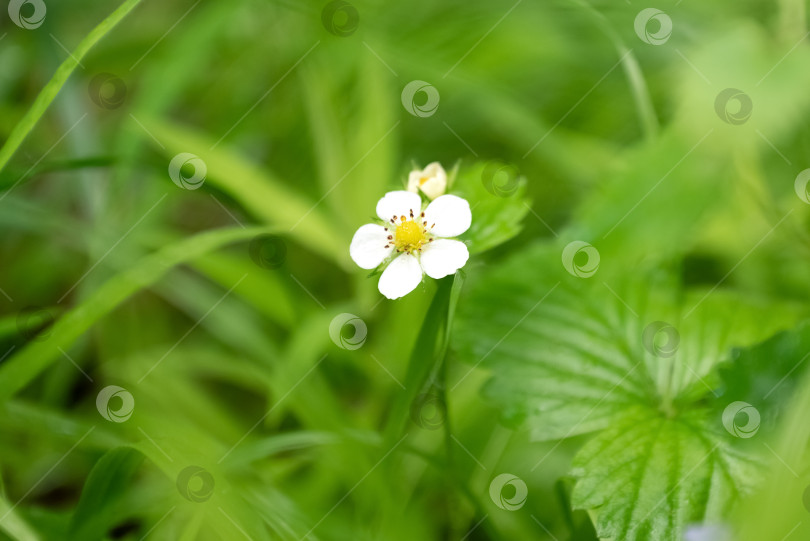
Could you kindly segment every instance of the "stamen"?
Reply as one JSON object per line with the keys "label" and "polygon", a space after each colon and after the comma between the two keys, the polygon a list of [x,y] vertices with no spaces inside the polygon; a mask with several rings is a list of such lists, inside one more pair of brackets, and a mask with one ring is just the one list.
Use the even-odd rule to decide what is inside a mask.
{"label": "stamen", "polygon": [[402,222],[406,221],[406,217],[403,215],[400,217]]}
{"label": "stamen", "polygon": [[413,209],[410,209],[411,219],[408,219],[403,215],[400,222],[397,222],[395,233],[388,236],[388,242],[394,246],[398,252],[402,252],[410,254],[415,253],[419,253],[423,245],[427,244],[428,238],[425,226],[427,222],[416,221]]}

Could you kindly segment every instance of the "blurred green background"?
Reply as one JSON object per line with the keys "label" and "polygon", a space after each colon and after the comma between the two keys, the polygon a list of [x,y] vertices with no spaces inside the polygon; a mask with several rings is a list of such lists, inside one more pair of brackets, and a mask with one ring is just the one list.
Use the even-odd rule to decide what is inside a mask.
{"label": "blurred green background", "polygon": [[[810,62],[805,1],[662,1],[656,5],[672,22],[671,34],[656,20],[635,29],[644,3],[613,1],[428,2],[128,1],[117,26],[94,28],[119,7],[110,1],[43,1],[48,13],[39,21],[37,3],[10,2],[0,19],[0,189],[0,537],[12,539],[536,539],[594,541],[597,512],[572,511],[572,458],[588,437],[538,438],[521,422],[503,422],[504,405],[480,392],[497,368],[480,356],[506,339],[548,287],[515,313],[507,312],[509,291],[546,283],[563,269],[558,256],[568,242],[581,238],[597,247],[603,266],[591,282],[634,306],[634,287],[697,301],[716,290],[742,291],[755,307],[745,327],[697,371],[702,378],[736,346],[749,346],[797,325],[807,312],[810,208],[793,181],[810,163]],[[519,236],[470,258],[458,303],[463,319],[443,363],[427,364],[418,388],[408,387],[414,358],[435,359],[430,347],[411,355],[423,322],[437,326],[428,305],[448,286],[430,281],[402,300],[388,301],[347,255],[352,233],[373,217],[375,202],[388,190],[401,188],[410,169],[436,160],[463,173],[490,159],[514,165],[525,178],[525,197],[495,190],[478,195],[524,223]],[[805,539],[807,518],[800,494],[808,481],[806,428],[798,429],[809,398],[802,370],[783,371],[797,390],[778,405],[770,461],[787,455],[777,442],[788,433],[792,476],[768,475],[780,496],[759,496],[788,516],[740,511],[722,516],[756,539]],[[490,482],[501,473],[514,474],[529,487],[525,504],[513,513],[490,498]],[[419,117],[406,109],[402,89],[415,79],[431,84],[441,97],[438,108]],[[512,257],[524,257],[538,246],[553,246],[554,258],[511,264],[522,286],[487,281]],[[748,101],[717,101],[726,88],[739,89]],[[358,318],[331,335],[329,326],[343,313]],[[653,530],[614,539],[672,539]],[[499,332],[484,339],[490,319]],[[352,343],[357,324],[368,332]],[[697,381],[686,374],[678,391]],[[661,495],[681,486],[676,477]]]}

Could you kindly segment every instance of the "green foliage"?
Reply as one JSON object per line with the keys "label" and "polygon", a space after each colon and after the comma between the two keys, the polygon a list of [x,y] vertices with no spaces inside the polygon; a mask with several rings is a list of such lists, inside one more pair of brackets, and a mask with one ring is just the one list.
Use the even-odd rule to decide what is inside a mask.
{"label": "green foliage", "polygon": [[521,231],[523,219],[530,210],[529,202],[526,197],[526,179],[511,166],[497,162],[489,162],[460,167],[450,190],[467,200],[473,210],[473,219],[470,229],[461,237],[465,240],[469,240],[470,249],[472,254],[480,253],[504,243],[514,237]]}
{"label": "green foliage", "polygon": [[[598,432],[573,459],[572,474],[577,480],[572,500],[574,507],[595,511],[599,537],[634,540],[681,540],[686,525],[704,520],[719,521],[726,515],[738,494],[752,487],[754,457],[744,457],[730,447],[720,425],[722,409],[733,400],[745,400],[740,381],[756,379],[761,372],[785,373],[784,367],[766,367],[758,355],[755,367],[746,354],[730,362],[730,348],[750,345],[794,324],[802,311],[788,304],[770,304],[768,322],[761,321],[759,303],[730,292],[675,294],[673,279],[639,271],[636,277],[623,276],[608,262],[591,278],[572,277],[563,267],[561,246],[538,245],[478,279],[462,303],[454,340],[460,356],[474,363],[484,363],[494,375],[485,392],[513,423],[526,423],[535,440],[551,440]],[[736,383],[726,382],[724,396],[715,395],[719,380],[716,367],[726,360]],[[664,321],[675,334],[651,339],[659,321]],[[526,269],[543,269],[542,276],[530,274]],[[795,352],[797,343],[782,346]],[[544,457],[532,469],[541,467]]]}
{"label": "green foliage", "polygon": [[311,249],[342,264],[347,265],[345,245],[346,237],[329,225],[328,218],[318,206],[318,201],[310,201],[289,188],[265,169],[259,167],[225,148],[212,149],[216,142],[179,127],[146,120],[146,125],[169,145],[168,158],[182,151],[198,152],[206,156],[207,181],[220,188],[239,203],[249,212],[264,222],[276,225]]}
{"label": "green foliage", "polygon": [[750,492],[758,473],[756,463],[732,450],[717,431],[716,418],[709,417],[706,411],[688,411],[672,418],[641,408],[627,408],[622,416],[588,442],[574,458],[572,474],[577,480],[572,500],[574,507],[596,512],[596,529],[601,538],[639,540],[682,540],[687,525],[701,522],[718,523],[727,515],[736,498],[745,491]]}
{"label": "green foliage", "polygon": [[0,170],[3,170],[10,159],[52,103],[72,73],[92,47],[107,34],[139,4],[141,0],[126,0],[83,39],[77,47],[59,67],[51,79],[39,94],[24,116],[17,124],[8,137],[0,151]]}
{"label": "green foliage", "polygon": [[121,504],[122,497],[126,494],[143,459],[143,455],[133,448],[121,447],[109,451],[97,461],[87,478],[81,497],[72,517],[67,538],[78,540],[103,538],[109,530],[125,517]]}
{"label": "green foliage", "polygon": [[810,349],[810,323],[805,322],[787,332],[782,332],[759,344],[734,351],[731,359],[718,367],[722,381],[721,392],[728,401],[741,401],[753,404],[759,409],[764,418],[763,429],[775,429],[787,403],[791,400],[801,382]]}
{"label": "green foliage", "polygon": [[24,349],[17,353],[0,367],[0,400],[6,400],[35,377],[58,357],[61,348],[68,348],[84,332],[98,320],[134,293],[158,280],[172,267],[200,256],[227,243],[247,239],[267,230],[262,228],[247,229],[232,229],[208,232],[174,245],[170,245],[142,260],[135,266],[110,279],[82,304],[61,318],[41,341],[32,342]]}
{"label": "green foliage", "polygon": [[[810,401],[807,263],[810,259],[810,206],[795,193],[794,178],[807,166],[810,70],[805,3],[798,0],[688,2],[659,6],[674,22],[668,42],[654,46],[635,32],[636,2],[366,2],[123,2],[117,10],[98,0],[46,1],[48,15],[39,29],[0,23],[0,442],[0,536],[4,539],[274,539],[295,540],[528,539],[570,541],[679,541],[692,524],[725,523],[740,541],[786,541],[809,538],[804,496],[810,481]],[[470,201],[474,222],[463,238],[472,254],[463,271],[391,303],[349,258],[348,243],[384,192],[401,188],[410,168],[435,161],[453,171],[451,191]],[[194,191],[175,186],[166,168],[178,153],[195,153],[206,165],[206,180]],[[432,115],[419,117],[403,107],[401,92],[414,79],[432,84],[442,99]],[[761,413],[761,425],[750,438],[734,438],[723,424],[727,406],[744,401]],[[105,419],[95,400],[109,384],[131,392],[136,408],[124,423]],[[725,122],[714,101],[727,88],[739,88],[752,99],[753,112],[742,125]],[[491,491],[491,482],[504,472],[526,484],[528,498],[510,511]],[[330,335],[330,324],[343,313],[362,321],[367,332],[356,350]],[[251,259],[250,240],[270,232],[282,241],[284,256],[270,266]],[[127,90],[123,101],[101,106],[90,81],[103,72],[119,77]],[[341,37],[324,21],[322,9],[338,5],[359,16],[354,33]],[[584,253],[562,263],[566,246],[590,243],[602,259],[593,277],[580,279]],[[214,478],[213,492],[195,500],[178,481],[187,467]],[[40,308],[55,319],[50,327],[29,316]]]}

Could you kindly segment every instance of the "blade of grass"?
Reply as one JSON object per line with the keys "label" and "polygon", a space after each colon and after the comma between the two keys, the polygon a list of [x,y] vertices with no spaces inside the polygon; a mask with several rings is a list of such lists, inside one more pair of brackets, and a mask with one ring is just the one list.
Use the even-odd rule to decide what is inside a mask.
{"label": "blade of grass", "polygon": [[633,94],[634,100],[644,134],[650,139],[658,133],[659,126],[648,88],[639,64],[633,51],[625,45],[618,33],[614,30],[610,22],[604,15],[585,0],[572,0],[577,4],[584,8],[613,44],[621,60],[624,71]]}
{"label": "blade of grass", "polygon": [[[301,92],[312,136],[314,150],[313,155],[320,187],[324,193],[338,182],[342,173],[348,169],[345,144],[346,138],[341,132],[333,95],[327,89],[341,88],[328,78],[329,73],[320,66],[316,69],[306,66],[300,66],[299,75]],[[327,202],[332,211],[339,210],[341,204],[346,202],[342,192],[339,188]]]}
{"label": "blade of grass", "polygon": [[41,538],[35,532],[19,515],[2,495],[0,495],[0,517],[5,517],[0,523],[0,528],[8,534],[10,538],[19,541],[37,541]]}
{"label": "blade of grass", "polygon": [[[358,215],[364,217],[391,184],[397,144],[395,134],[380,141],[380,136],[394,124],[397,118],[391,102],[387,97],[398,91],[391,86],[390,76],[376,58],[369,55],[358,69],[359,85],[366,90],[365,99],[358,104],[358,110],[349,123],[338,114],[345,98],[339,90],[345,85],[338,74],[329,71],[341,71],[337,66],[300,67],[301,91],[315,147],[313,154],[322,192],[331,192],[324,203],[346,227],[352,229],[358,225]],[[363,157],[372,147],[375,151],[365,159]],[[394,185],[401,183],[403,179],[396,179]],[[352,179],[364,179],[353,183]]]}
{"label": "blade of grass", "polygon": [[139,451],[131,447],[117,447],[104,454],[98,461],[88,475],[78,504],[71,517],[68,538],[74,540],[103,538],[106,533],[115,523],[121,512],[120,504],[144,458]]}
{"label": "blade of grass", "polygon": [[71,310],[54,324],[48,337],[44,340],[30,343],[18,353],[0,365],[0,401],[6,401],[44,370],[60,355],[59,348],[66,349],[80,336],[97,321],[136,292],[153,284],[173,267],[196,258],[230,243],[246,240],[256,235],[270,231],[264,227],[223,229],[202,233],[179,243],[171,245],[148,256],[126,271],[115,275],[86,298],[84,302]]}
{"label": "blade of grass", "polygon": [[246,262],[228,254],[211,252],[194,262],[194,267],[212,280],[222,285],[235,283],[245,272],[256,270],[258,272],[251,272],[234,292],[263,315],[284,328],[289,328],[294,324],[296,317],[296,304],[290,293],[278,275],[264,269],[256,269],[251,262]]}
{"label": "blade of grass", "polygon": [[113,157],[105,156],[96,156],[92,157],[44,162],[33,168],[26,168],[28,172],[23,168],[10,168],[4,171],[0,176],[0,189],[10,187],[22,177],[23,180],[47,172],[80,170],[84,169],[108,167],[114,165],[115,161]]}
{"label": "blade of grass", "polygon": [[331,217],[322,211],[322,206],[289,188],[265,168],[248,160],[223,146],[212,149],[214,142],[211,138],[190,128],[181,126],[162,120],[145,117],[141,121],[166,147],[171,156],[181,152],[192,152],[205,162],[207,170],[206,182],[225,192],[252,214],[261,220],[277,226],[308,248],[345,268],[351,268],[348,253],[349,232],[339,230]]}
{"label": "blade of grass", "polygon": [[[230,19],[241,12],[228,3],[213,2],[200,4],[167,38],[166,46],[171,48],[172,54],[164,56],[160,62],[144,62],[138,66],[139,85],[138,92],[132,96],[131,108],[133,120],[144,117],[160,117],[182,100],[182,93],[198,73],[204,72],[224,34],[233,24]],[[150,135],[138,127],[137,130],[120,130],[116,135],[116,142],[114,146],[117,150],[118,163],[113,172],[115,176],[114,184],[127,184],[142,159],[143,147],[154,143]]]}
{"label": "blade of grass", "polygon": [[12,131],[8,139],[0,151],[0,172],[51,104],[67,80],[86,53],[139,4],[141,0],[127,0],[117,9],[92,30],[80,43],[77,47],[59,67],[51,79],[39,94],[33,104]]}

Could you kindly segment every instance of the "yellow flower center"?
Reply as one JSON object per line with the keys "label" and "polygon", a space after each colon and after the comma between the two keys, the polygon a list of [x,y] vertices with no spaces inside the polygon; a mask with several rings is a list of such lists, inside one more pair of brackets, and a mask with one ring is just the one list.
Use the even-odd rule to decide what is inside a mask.
{"label": "yellow flower center", "polygon": [[398,251],[410,253],[414,251],[418,251],[428,240],[425,230],[422,224],[412,220],[407,221],[403,220],[396,228],[395,245]]}
{"label": "yellow flower center", "polygon": [[431,178],[429,177],[421,177],[419,180],[419,185],[421,186],[425,183]]}

